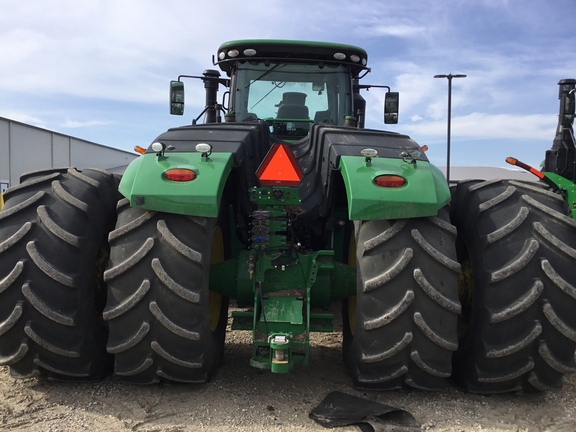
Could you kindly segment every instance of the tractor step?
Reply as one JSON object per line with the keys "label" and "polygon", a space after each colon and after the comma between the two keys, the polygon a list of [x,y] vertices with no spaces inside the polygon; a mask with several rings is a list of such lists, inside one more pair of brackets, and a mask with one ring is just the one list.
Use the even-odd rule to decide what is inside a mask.
{"label": "tractor step", "polygon": [[302,334],[306,329],[306,325],[303,319],[303,301],[297,298],[291,297],[271,297],[263,300],[263,310],[260,315],[258,324],[257,331],[268,334],[273,333],[290,333],[294,335]]}
{"label": "tractor step", "polygon": [[[311,313],[310,318],[310,332],[334,332],[333,321],[333,314],[327,313]],[[232,325],[232,330],[253,330],[253,311],[233,311],[232,316],[233,320]]]}
{"label": "tractor step", "polygon": [[231,326],[232,330],[253,330],[253,323],[254,311],[233,311],[232,314],[233,321]]}

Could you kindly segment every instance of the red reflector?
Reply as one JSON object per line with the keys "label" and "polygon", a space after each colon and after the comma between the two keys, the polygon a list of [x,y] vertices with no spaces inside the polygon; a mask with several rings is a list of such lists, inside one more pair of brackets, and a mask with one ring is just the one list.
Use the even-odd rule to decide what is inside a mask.
{"label": "red reflector", "polygon": [[406,180],[402,177],[395,175],[382,175],[377,177],[373,180],[374,184],[378,186],[383,187],[395,188],[403,186],[406,184]]}
{"label": "red reflector", "polygon": [[297,186],[301,181],[303,174],[292,152],[287,144],[276,143],[272,146],[256,173],[260,181],[263,185],[280,186]]}
{"label": "red reflector", "polygon": [[170,169],[164,173],[164,177],[171,181],[184,182],[190,181],[196,179],[197,175],[194,171],[187,169]]}

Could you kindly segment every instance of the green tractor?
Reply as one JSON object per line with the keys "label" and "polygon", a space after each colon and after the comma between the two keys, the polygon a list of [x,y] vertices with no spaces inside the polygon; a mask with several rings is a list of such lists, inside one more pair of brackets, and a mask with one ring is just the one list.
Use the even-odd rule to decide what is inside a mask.
{"label": "green tractor", "polygon": [[[574,180],[553,162],[565,157],[574,175],[574,142],[571,154],[562,140],[546,157],[551,170],[543,175],[544,183],[466,181],[451,189],[439,169],[428,162],[423,149],[406,135],[364,128],[366,103],[359,91],[373,87],[385,87],[384,123],[398,123],[398,95],[387,86],[370,86],[358,82],[370,71],[365,50],[351,45],[294,41],[239,40],[220,45],[214,61],[226,75],[207,69],[201,76],[181,76],[170,84],[170,113],[182,116],[185,102],[183,78],[201,79],[206,91],[205,110],[187,126],[170,129],[156,139],[127,169],[121,179],[107,172],[69,168],[23,174],[21,184],[6,190],[6,208],[0,213],[0,365],[9,365],[12,377],[48,376],[57,379],[99,378],[112,372],[135,383],[208,381],[222,360],[231,301],[232,330],[249,330],[252,334],[251,365],[277,374],[310,362],[310,332],[334,332],[332,303],[342,304],[343,358],[356,387],[438,389],[454,371],[472,392],[560,388],[563,374],[575,369],[576,318],[570,313],[576,301],[576,277],[570,267],[576,258],[575,221],[565,206],[574,206]],[[571,126],[563,123],[563,137],[571,137]]]}

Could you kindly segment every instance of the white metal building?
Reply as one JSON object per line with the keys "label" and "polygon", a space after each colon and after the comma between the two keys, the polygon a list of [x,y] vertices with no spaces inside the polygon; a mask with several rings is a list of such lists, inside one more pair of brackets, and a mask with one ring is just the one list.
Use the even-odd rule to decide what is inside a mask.
{"label": "white metal building", "polygon": [[54,167],[63,167],[74,166],[80,169],[87,168],[98,168],[105,169],[115,172],[122,172],[124,167],[137,157],[137,154],[109,147],[81,139],[0,117],[0,193],[4,192],[7,187],[18,184],[20,175],[26,172]]}

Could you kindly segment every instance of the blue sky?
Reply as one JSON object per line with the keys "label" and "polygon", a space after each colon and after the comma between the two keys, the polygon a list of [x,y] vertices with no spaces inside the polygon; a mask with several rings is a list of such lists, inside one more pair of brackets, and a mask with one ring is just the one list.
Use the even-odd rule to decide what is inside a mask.
{"label": "blue sky", "polygon": [[125,150],[147,145],[168,128],[189,123],[203,108],[204,96],[201,82],[186,81],[187,104],[184,118],[168,115],[168,83],[181,74],[198,75],[210,67],[218,46],[227,40],[255,38],[318,40],[358,45],[367,50],[372,71],[362,82],[389,86],[400,93],[400,124],[384,126],[382,119],[383,90],[373,89],[363,94],[367,101],[367,127],[406,133],[422,145],[429,145],[428,156],[437,166],[446,164],[447,79],[433,79],[434,74],[465,73],[467,78],[453,80],[452,115],[452,166],[505,166],[504,159],[510,155],[538,167],[554,136],[558,113],[557,82],[563,78],[576,78],[576,0],[398,0],[376,1],[310,0],[306,2],[291,0],[197,2],[182,0],[83,0],[0,0],[0,116],[13,119]]}

